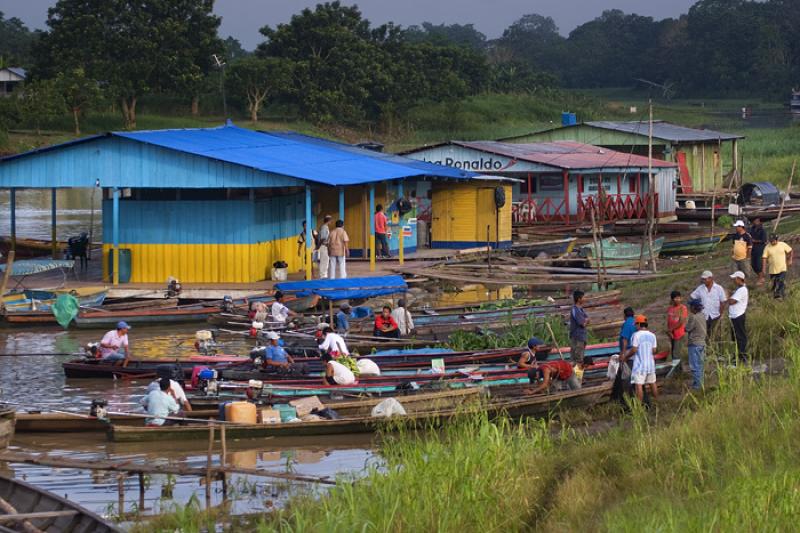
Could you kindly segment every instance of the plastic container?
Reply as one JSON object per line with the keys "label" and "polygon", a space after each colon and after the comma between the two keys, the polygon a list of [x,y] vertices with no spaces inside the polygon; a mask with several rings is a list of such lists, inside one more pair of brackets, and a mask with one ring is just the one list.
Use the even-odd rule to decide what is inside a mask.
{"label": "plastic container", "polygon": [[230,422],[248,424],[257,424],[257,408],[253,403],[238,401],[240,402],[230,402],[225,407],[225,420]]}
{"label": "plastic container", "polygon": [[227,420],[226,419],[226,415],[227,405],[233,402],[223,402],[219,404],[218,409],[219,409],[218,416],[218,420],[223,421]]}
{"label": "plastic container", "polygon": [[276,404],[271,407],[275,410],[279,411],[281,416],[281,422],[286,422],[291,419],[296,418],[296,410],[293,406],[286,404]]}
{"label": "plastic container", "polygon": [[[130,249],[121,249],[119,251],[119,283],[129,283],[131,278],[131,266],[132,262]],[[108,257],[108,266],[109,280],[113,280],[114,275],[113,262],[113,252],[109,250]]]}
{"label": "plastic container", "polygon": [[277,268],[273,267],[271,270],[271,279],[274,281],[286,281],[288,277],[288,268]]}

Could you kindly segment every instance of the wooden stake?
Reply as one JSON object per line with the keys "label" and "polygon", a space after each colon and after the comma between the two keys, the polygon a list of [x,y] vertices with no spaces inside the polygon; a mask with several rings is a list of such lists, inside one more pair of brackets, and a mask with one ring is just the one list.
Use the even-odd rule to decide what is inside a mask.
{"label": "wooden stake", "polygon": [[560,347],[553,330],[548,321],[545,321],[545,324],[550,334],[556,348],[559,354],[561,360],[564,360],[564,357]]}
{"label": "wooden stake", "polygon": [[212,476],[211,472],[212,464],[212,456],[214,440],[214,424],[209,424],[209,436],[207,458],[206,483],[206,509],[210,509],[211,505]]}
{"label": "wooden stake", "polygon": [[791,172],[786,193],[782,197],[778,215],[773,225],[773,232],[776,232],[782,217],[786,197],[790,194],[792,183],[796,168],[797,160],[795,159],[793,163]]}
{"label": "wooden stake", "polygon": [[139,489],[139,505],[140,509],[144,509],[145,501],[145,485],[144,474],[141,472],[138,473]]}
{"label": "wooden stake", "polygon": [[[220,459],[222,469],[226,468],[227,458],[226,430],[224,425],[220,427],[221,454]],[[223,469],[221,473],[223,496],[223,500],[227,499],[227,478],[226,474]]]}
{"label": "wooden stake", "polygon": [[125,488],[124,484],[125,474],[121,473],[117,475],[118,491],[118,502],[120,516],[124,513],[125,495]]}
{"label": "wooden stake", "polygon": [[6,268],[4,274],[2,284],[0,287],[0,311],[4,310],[4,302],[1,297],[5,294],[9,278],[13,269],[13,265],[15,257],[15,250],[9,250],[7,259]]}
{"label": "wooden stake", "polygon": [[657,273],[656,255],[653,248],[653,236],[655,224],[656,204],[656,200],[655,181],[652,170],[653,150],[653,111],[652,100],[649,101],[649,123],[648,146],[648,174],[649,192],[651,200],[648,212],[648,222],[647,226],[648,242],[651,265],[652,272]]}

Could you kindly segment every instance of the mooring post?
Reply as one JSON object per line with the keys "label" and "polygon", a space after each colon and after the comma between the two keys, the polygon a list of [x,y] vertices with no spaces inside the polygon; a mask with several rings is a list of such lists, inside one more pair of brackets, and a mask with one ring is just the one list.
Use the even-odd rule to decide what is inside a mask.
{"label": "mooring post", "polygon": [[124,513],[125,508],[124,503],[124,498],[125,488],[124,484],[125,474],[121,473],[117,475],[118,489],[118,498],[119,514],[121,517]]}
{"label": "mooring post", "polygon": [[145,503],[145,487],[144,472],[138,472],[139,490],[139,508],[143,510]]}
{"label": "mooring post", "polygon": [[210,509],[211,505],[212,475],[211,477],[213,444],[214,440],[214,424],[209,422],[209,435],[207,459],[206,482],[206,509]]}
{"label": "mooring post", "polygon": [[226,427],[223,423],[220,427],[221,453],[220,460],[222,468],[221,473],[222,484],[223,500],[227,500],[227,475],[225,469],[227,462],[226,430]]}

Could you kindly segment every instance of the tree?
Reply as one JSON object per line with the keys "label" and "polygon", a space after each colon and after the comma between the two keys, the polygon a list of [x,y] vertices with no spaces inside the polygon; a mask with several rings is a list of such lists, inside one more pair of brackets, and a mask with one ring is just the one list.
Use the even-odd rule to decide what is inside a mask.
{"label": "tree", "polygon": [[44,77],[55,77],[58,72],[82,67],[88,77],[100,81],[119,102],[126,129],[136,128],[136,107],[139,96],[149,92],[164,92],[176,90],[191,90],[209,66],[211,49],[220,49],[216,34],[220,19],[212,14],[213,0],[59,0],[49,11],[47,24],[50,29],[42,36],[41,43],[35,49],[37,75]]}
{"label": "tree", "polygon": [[91,108],[97,106],[102,97],[102,92],[97,81],[87,77],[84,69],[79,67],[66,72],[59,73],[55,80],[55,86],[63,99],[65,105],[73,117],[74,129],[74,133],[77,137],[81,134],[80,127],[80,118]]}
{"label": "tree", "polygon": [[53,80],[39,80],[25,83],[22,90],[22,95],[19,100],[19,104],[22,118],[25,122],[35,128],[37,135],[41,135],[42,124],[48,120],[53,118],[63,113],[64,107],[64,102]]}
{"label": "tree", "polygon": [[[493,48],[497,48],[508,51],[511,59],[518,63],[524,63],[534,70],[543,70],[553,72],[559,72],[563,66],[561,59],[565,39],[559,34],[557,26],[552,18],[536,14],[528,14],[523,16],[508,27],[501,38],[492,43]],[[509,58],[499,50],[495,50],[493,56]]]}
{"label": "tree", "polygon": [[286,59],[270,57],[266,58],[248,57],[234,62],[229,68],[226,82],[232,93],[240,95],[247,99],[251,122],[257,123],[260,110],[267,98],[287,91],[291,84],[292,70],[292,64]]}
{"label": "tree", "polygon": [[436,25],[429,22],[423,22],[421,27],[414,25],[407,28],[404,33],[405,40],[412,43],[426,43],[438,46],[455,46],[464,47],[481,52],[486,47],[486,36],[482,33],[474,28],[474,24],[468,24],[464,25],[458,24],[445,25],[445,24]]}
{"label": "tree", "polygon": [[244,49],[240,41],[232,36],[225,38],[222,42],[224,50],[224,55],[226,60],[232,62],[252,55],[252,52]]}
{"label": "tree", "polygon": [[31,61],[31,53],[33,44],[38,36],[38,32],[34,32],[27,28],[21,20],[15,17],[5,20],[4,13],[0,10],[0,68],[5,67],[11,67],[28,66]]}

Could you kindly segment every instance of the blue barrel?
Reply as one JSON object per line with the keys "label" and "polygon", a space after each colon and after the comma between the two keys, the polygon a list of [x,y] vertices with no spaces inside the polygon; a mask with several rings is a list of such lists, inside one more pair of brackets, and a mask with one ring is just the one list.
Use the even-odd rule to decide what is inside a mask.
{"label": "blue barrel", "polygon": [[[129,283],[131,278],[132,266],[131,253],[131,249],[119,249],[119,283]],[[109,280],[113,280],[114,271],[113,270],[113,252],[109,250],[108,259],[108,264]]]}
{"label": "blue barrel", "polygon": [[577,124],[577,118],[575,113],[567,112],[562,112],[561,116],[562,126],[571,126]]}

